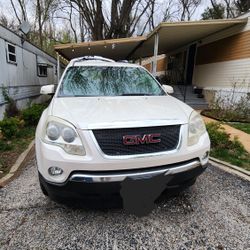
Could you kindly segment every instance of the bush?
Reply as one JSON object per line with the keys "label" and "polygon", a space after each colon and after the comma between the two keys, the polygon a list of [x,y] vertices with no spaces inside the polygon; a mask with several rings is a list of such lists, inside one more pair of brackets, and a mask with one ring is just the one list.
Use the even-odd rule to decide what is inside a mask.
{"label": "bush", "polygon": [[206,124],[207,130],[208,132],[210,137],[211,143],[212,148],[220,148],[225,149],[233,151],[232,152],[236,150],[239,152],[243,152],[245,151],[244,147],[238,139],[237,137],[234,137],[234,139],[231,139],[229,134],[226,133],[224,129],[221,125],[221,123],[213,122]]}
{"label": "bush", "polygon": [[20,113],[19,109],[17,107],[16,101],[11,97],[10,97],[8,92],[6,88],[3,88],[2,90],[2,94],[4,98],[7,103],[5,110],[5,117],[9,118],[10,117],[14,117],[19,115]]}
{"label": "bush", "polygon": [[231,163],[244,168],[248,170],[250,170],[250,155],[244,148],[244,147],[239,140],[235,137],[231,139],[229,134],[226,133],[220,123],[216,123],[212,122],[205,125],[207,126],[207,130],[209,134],[211,142],[211,156]]}
{"label": "bush", "polygon": [[[209,106],[209,109],[202,111],[203,115],[216,119],[220,121],[233,122],[250,122],[250,84],[246,90],[241,86],[245,86],[245,82],[241,83],[243,84],[237,83],[233,83],[231,91],[224,95],[222,90],[216,94],[215,94],[213,99]],[[238,95],[241,92],[247,92],[239,98]]]}
{"label": "bush", "polygon": [[20,127],[22,127],[23,123],[19,118],[15,117],[10,117],[12,118],[5,118],[1,121],[0,122],[0,129],[3,136],[3,137],[7,139],[15,136],[18,132]]}
{"label": "bush", "polygon": [[219,146],[223,147],[227,147],[230,140],[230,138],[229,134],[226,133],[220,123],[216,123],[212,122],[206,125],[208,133],[209,133],[210,138],[211,142],[211,146],[214,148],[218,147]]}
{"label": "bush", "polygon": [[24,120],[26,125],[37,125],[38,122],[43,111],[47,106],[48,105],[42,104],[33,104],[32,106],[22,111],[22,117]]}
{"label": "bush", "polygon": [[[12,144],[8,144],[6,141],[0,140],[0,152],[8,151],[13,149],[13,145]],[[1,166],[1,161],[0,163],[0,168]]]}

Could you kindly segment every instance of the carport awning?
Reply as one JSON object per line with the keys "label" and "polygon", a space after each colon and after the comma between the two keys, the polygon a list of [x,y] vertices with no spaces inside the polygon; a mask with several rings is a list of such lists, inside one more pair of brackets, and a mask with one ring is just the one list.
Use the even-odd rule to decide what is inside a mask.
{"label": "carport awning", "polygon": [[89,55],[96,55],[117,60],[125,60],[128,56],[132,55],[135,50],[140,44],[146,40],[146,37],[142,36],[138,37],[125,38],[117,39],[104,40],[89,42],[75,43],[60,45],[55,45],[55,51],[68,60],[78,57]]}
{"label": "carport awning", "polygon": [[182,47],[186,45],[200,40],[210,35],[230,27],[236,25],[243,27],[247,23],[247,19],[226,19],[224,20],[213,20],[186,22],[166,23],[162,23],[154,30],[148,35],[146,40],[143,44],[143,46],[139,47],[133,54],[133,58],[140,58],[141,55],[148,56],[153,56],[154,40],[154,36],[157,32],[159,35],[159,41],[158,54],[163,54],[174,50]]}
{"label": "carport awning", "polygon": [[244,27],[248,19],[234,19],[212,20],[181,22],[162,23],[153,30],[150,34],[146,36],[107,40],[88,42],[60,45],[55,45],[55,51],[68,60],[78,57],[88,55],[96,55],[114,59],[114,60],[137,59],[155,55],[154,54],[154,35],[158,33],[159,35],[159,41],[158,54],[166,53],[196,41],[198,41],[210,35],[235,25],[239,25],[239,28]]}

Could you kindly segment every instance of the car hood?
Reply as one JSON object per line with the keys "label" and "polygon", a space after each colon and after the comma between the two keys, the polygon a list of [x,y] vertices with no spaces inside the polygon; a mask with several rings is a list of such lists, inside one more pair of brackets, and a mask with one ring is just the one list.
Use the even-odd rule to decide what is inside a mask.
{"label": "car hood", "polygon": [[127,97],[58,97],[53,99],[51,109],[51,115],[54,116],[59,117],[70,122],[80,129],[116,128],[129,127],[140,127],[179,124],[184,124],[188,122],[188,118],[192,109],[183,103],[170,96],[147,96],[137,97],[129,96]]}

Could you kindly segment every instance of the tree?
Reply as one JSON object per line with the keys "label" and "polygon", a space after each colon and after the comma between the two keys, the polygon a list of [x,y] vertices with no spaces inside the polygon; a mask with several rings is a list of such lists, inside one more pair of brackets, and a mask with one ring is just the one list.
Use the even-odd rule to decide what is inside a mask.
{"label": "tree", "polygon": [[1,14],[0,17],[0,24],[10,29],[15,30],[17,29],[17,25],[16,27],[15,23],[14,19],[10,19],[5,16],[7,15]]}
{"label": "tree", "polygon": [[233,1],[229,0],[224,0],[226,12],[226,18],[234,18],[236,17],[235,8]]}
{"label": "tree", "polygon": [[178,19],[178,17],[179,9],[173,8],[176,6],[176,2],[173,0],[169,0],[166,5],[163,11],[163,16],[162,21],[164,22],[172,20]]}
{"label": "tree", "polygon": [[234,18],[243,13],[247,12],[250,8],[250,0],[224,0],[225,5],[226,9],[226,17],[229,18]]}
{"label": "tree", "polygon": [[14,2],[13,0],[10,0],[11,4],[12,7],[15,15],[17,19],[19,24],[23,23],[21,22],[24,21],[28,21],[26,8],[26,4],[27,4],[25,0],[18,0]]}
{"label": "tree", "polygon": [[250,10],[250,1],[248,0],[236,0],[238,1],[234,1],[234,3],[236,7],[239,14],[244,13]]}
{"label": "tree", "polygon": [[[24,21],[28,21],[27,8],[30,12],[30,16],[34,16],[35,18],[32,29],[30,32],[29,37],[30,35],[30,40],[38,45],[42,48],[44,47],[44,41],[46,40],[45,35],[46,34],[51,33],[51,24],[50,22],[52,18],[51,18],[57,7],[59,2],[59,0],[36,0],[31,3],[30,1],[26,0],[10,0],[11,5],[18,24],[19,25]],[[47,31],[47,29],[50,29],[50,32]]]}
{"label": "tree", "polygon": [[[59,43],[120,38],[129,37],[135,35],[142,35],[154,29],[157,24],[162,21],[173,20],[190,20],[202,0],[170,0],[166,1],[162,0],[32,0],[9,0],[12,7],[15,18],[12,20],[3,15],[0,15],[0,22],[6,26],[16,30],[23,20],[31,22],[31,29],[26,39],[52,54],[54,44]],[[28,9],[29,15],[26,14]]]}
{"label": "tree", "polygon": [[54,18],[55,19],[59,19],[64,20],[66,24],[65,25],[69,24],[70,28],[70,30],[68,30],[69,34],[68,34],[70,37],[71,33],[70,35],[71,31],[73,36],[73,41],[76,43],[78,40],[77,27],[77,23],[76,25],[77,20],[75,17],[78,13],[73,6],[72,2],[68,0],[65,0],[65,1],[61,3],[62,4],[58,6],[56,13],[52,18],[52,22]]}
{"label": "tree", "polygon": [[56,0],[36,0],[36,6],[35,4],[36,12],[36,21],[38,25],[39,43],[40,47],[43,48],[43,31],[45,24],[49,21],[52,14],[57,8],[58,4],[58,1]]}
{"label": "tree", "polygon": [[212,19],[223,19],[225,16],[225,6],[222,4],[218,4],[216,3],[212,6],[214,7],[207,7],[201,15],[203,20]]}
{"label": "tree", "polygon": [[142,28],[142,32],[145,31],[145,27],[151,25],[151,28],[154,24],[153,18],[154,16],[154,5],[157,0],[112,0],[109,6],[105,5],[103,0],[71,0],[79,11],[82,18],[87,28],[90,32],[90,38],[93,40],[97,40],[128,37],[132,35],[137,31],[137,27],[142,19],[147,17]]}
{"label": "tree", "polygon": [[188,20],[190,20],[192,16],[201,2],[201,0],[178,0],[180,8],[181,16],[181,21]]}
{"label": "tree", "polygon": [[234,18],[243,13],[248,11],[250,8],[250,0],[224,0],[218,4],[216,0],[210,0],[212,7],[207,7],[203,13],[202,14],[202,19],[211,19],[230,18]]}

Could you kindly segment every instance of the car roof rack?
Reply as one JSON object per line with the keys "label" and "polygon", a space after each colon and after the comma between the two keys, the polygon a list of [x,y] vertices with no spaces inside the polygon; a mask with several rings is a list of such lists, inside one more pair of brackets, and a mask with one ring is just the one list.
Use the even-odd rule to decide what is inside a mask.
{"label": "car roof rack", "polygon": [[126,60],[119,60],[116,62],[127,63],[130,61]]}
{"label": "car roof rack", "polygon": [[95,60],[107,62],[115,62],[114,60],[107,58],[99,56],[85,56],[81,57],[78,58],[74,59],[73,60],[73,67],[76,62],[91,60]]}

